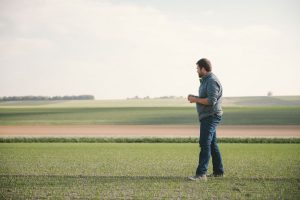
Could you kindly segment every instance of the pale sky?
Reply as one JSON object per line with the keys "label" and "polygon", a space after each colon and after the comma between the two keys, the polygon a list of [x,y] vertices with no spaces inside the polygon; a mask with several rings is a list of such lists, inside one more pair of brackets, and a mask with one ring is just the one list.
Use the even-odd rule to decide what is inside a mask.
{"label": "pale sky", "polygon": [[199,84],[195,63],[202,57],[210,59],[213,67],[213,72],[219,77],[224,89],[224,96],[265,96],[269,90],[275,95],[300,95],[300,23],[299,0],[266,1],[256,0],[243,1],[157,0],[0,0],[0,96],[44,95],[44,96],[94,94],[97,99],[116,99],[137,96],[146,96],[155,97],[168,95],[185,96],[191,93],[197,95]]}

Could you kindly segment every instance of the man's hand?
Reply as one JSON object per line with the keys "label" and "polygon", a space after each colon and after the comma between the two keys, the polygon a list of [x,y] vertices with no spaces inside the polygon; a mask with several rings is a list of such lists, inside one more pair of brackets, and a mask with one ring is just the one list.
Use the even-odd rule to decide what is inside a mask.
{"label": "man's hand", "polygon": [[200,98],[196,96],[190,94],[189,96],[188,94],[188,99],[190,103],[199,103],[205,105],[209,105],[208,100],[208,98]]}
{"label": "man's hand", "polygon": [[196,103],[197,101],[197,97],[193,95],[189,94],[191,95],[188,95],[188,99],[190,103]]}

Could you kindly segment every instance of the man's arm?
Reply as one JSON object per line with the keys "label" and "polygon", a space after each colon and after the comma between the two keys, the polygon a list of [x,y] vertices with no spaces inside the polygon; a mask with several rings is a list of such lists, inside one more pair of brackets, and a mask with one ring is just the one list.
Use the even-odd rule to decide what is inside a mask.
{"label": "man's arm", "polygon": [[214,80],[209,80],[208,86],[207,88],[207,92],[208,98],[207,96],[208,101],[208,105],[210,105],[214,106],[217,102],[219,94],[220,88],[219,84]]}
{"label": "man's arm", "polygon": [[189,95],[188,98],[188,99],[190,102],[191,103],[199,103],[205,105],[209,105],[209,103],[208,98],[200,98],[193,95]]}
{"label": "man's arm", "polygon": [[209,81],[207,89],[208,97],[206,98],[201,98],[193,95],[189,95],[188,98],[188,99],[190,102],[191,103],[199,103],[205,105],[215,105],[217,101],[218,96],[220,88],[220,87],[216,81],[212,80]]}

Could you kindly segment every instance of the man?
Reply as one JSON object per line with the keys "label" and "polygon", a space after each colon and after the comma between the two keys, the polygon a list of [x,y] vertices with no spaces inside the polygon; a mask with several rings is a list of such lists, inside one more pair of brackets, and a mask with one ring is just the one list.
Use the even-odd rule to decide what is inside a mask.
{"label": "man", "polygon": [[216,132],[217,126],[221,120],[223,112],[221,107],[222,97],[222,86],[220,82],[216,76],[212,72],[212,67],[210,62],[207,58],[202,58],[196,63],[197,67],[197,72],[200,79],[199,96],[189,95],[188,99],[190,103],[196,103],[196,106],[199,118],[200,126],[200,137],[199,142],[201,149],[199,156],[199,161],[195,176],[187,177],[191,180],[201,180],[205,181],[207,180],[207,172],[210,159],[210,156],[212,156],[213,169],[213,173],[208,176],[209,177],[224,177],[224,172],[221,154],[217,143],[217,139]]}

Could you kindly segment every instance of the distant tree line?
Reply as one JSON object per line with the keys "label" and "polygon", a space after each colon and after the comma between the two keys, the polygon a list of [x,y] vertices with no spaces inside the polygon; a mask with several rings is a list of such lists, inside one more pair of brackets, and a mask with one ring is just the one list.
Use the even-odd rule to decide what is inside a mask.
{"label": "distant tree line", "polygon": [[26,101],[28,100],[33,101],[50,100],[94,100],[94,96],[92,95],[80,95],[62,96],[51,96],[53,97],[47,96],[35,96],[29,95],[31,96],[8,96],[0,97],[0,101]]}

